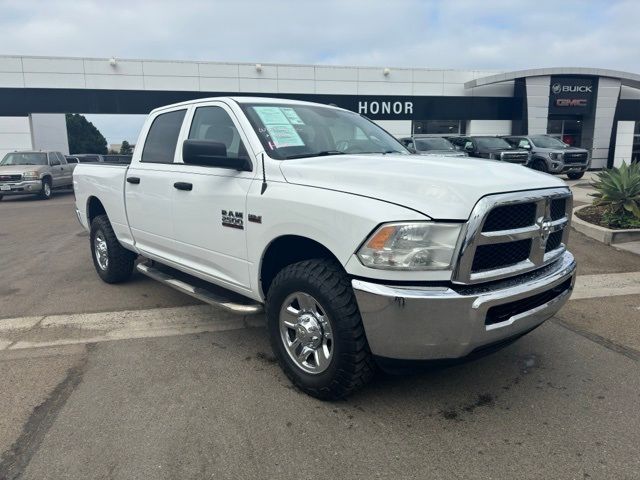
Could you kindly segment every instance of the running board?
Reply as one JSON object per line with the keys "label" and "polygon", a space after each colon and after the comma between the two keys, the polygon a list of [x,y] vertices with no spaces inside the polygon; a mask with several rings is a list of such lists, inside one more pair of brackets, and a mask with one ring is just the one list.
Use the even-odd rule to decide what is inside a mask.
{"label": "running board", "polygon": [[[228,292],[230,297],[227,297],[222,293],[223,289],[212,285],[210,289],[206,288],[206,282],[170,268],[164,269],[157,268],[146,263],[139,263],[136,268],[141,273],[157,281],[206,303],[220,307],[230,312],[242,315],[249,315],[263,312],[263,306],[259,303],[252,301],[232,292]],[[220,290],[214,293],[213,289]],[[201,284],[202,286],[195,285],[195,283]],[[177,274],[172,275],[173,271]]]}

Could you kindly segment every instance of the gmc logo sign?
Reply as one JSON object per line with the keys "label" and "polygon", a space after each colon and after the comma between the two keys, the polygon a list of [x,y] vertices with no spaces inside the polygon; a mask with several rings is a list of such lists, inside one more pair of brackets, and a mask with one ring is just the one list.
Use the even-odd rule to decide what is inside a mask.
{"label": "gmc logo sign", "polygon": [[559,98],[561,99],[556,99],[556,106],[561,107],[586,107],[587,105],[587,99],[571,99]]}

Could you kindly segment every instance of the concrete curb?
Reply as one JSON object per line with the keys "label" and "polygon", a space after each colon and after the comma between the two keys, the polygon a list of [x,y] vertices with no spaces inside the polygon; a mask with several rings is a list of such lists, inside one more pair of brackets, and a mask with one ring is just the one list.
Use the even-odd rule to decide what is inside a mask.
{"label": "concrete curb", "polygon": [[629,242],[640,241],[640,229],[628,229],[616,230],[610,229],[589,223],[577,217],[576,212],[591,205],[584,205],[573,208],[572,226],[578,231],[596,240],[608,245],[612,245]]}

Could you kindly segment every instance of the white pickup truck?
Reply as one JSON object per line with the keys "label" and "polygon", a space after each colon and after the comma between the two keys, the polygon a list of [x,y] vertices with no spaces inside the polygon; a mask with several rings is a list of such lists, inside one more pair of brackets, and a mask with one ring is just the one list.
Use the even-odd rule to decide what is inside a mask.
{"label": "white pickup truck", "polygon": [[90,244],[96,271],[106,283],[127,281],[133,269],[202,300],[244,315],[265,311],[272,348],[283,370],[297,387],[318,398],[332,399],[346,396],[371,378],[377,366],[398,370],[419,361],[466,358],[492,350],[527,333],[556,313],[570,296],[575,278],[575,260],[566,248],[572,202],[571,192],[560,179],[519,166],[487,160],[412,155],[387,132],[358,114],[335,107],[283,99],[225,97],[196,100],[153,110],[143,128],[130,166],[80,163],[73,174],[78,220],[90,233]]}

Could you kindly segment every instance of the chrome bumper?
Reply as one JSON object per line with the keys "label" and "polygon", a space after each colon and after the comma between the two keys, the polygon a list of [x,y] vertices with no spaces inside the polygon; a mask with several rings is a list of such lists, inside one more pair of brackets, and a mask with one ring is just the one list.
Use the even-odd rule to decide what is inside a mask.
{"label": "chrome bumper", "polygon": [[[508,280],[493,282],[488,286],[477,285],[453,289],[449,287],[421,287],[387,286],[354,279],[352,283],[371,350],[374,355],[391,359],[414,360],[449,359],[465,357],[476,349],[518,336],[534,328],[555,314],[569,298],[575,281],[576,262],[570,252],[565,252],[558,261],[537,271]],[[534,303],[534,307],[502,319],[499,323],[485,324],[490,308],[510,304],[505,307],[508,311],[512,304],[527,308],[526,299]],[[531,298],[562,286],[569,283],[568,288],[552,298],[537,297],[546,301],[539,305]]]}
{"label": "chrome bumper", "polygon": [[[39,193],[42,188],[42,181],[38,180],[34,180],[30,181],[10,182],[0,183],[0,195],[11,195],[30,194]],[[4,190],[3,187],[6,188],[6,186],[9,186],[10,190]]]}

